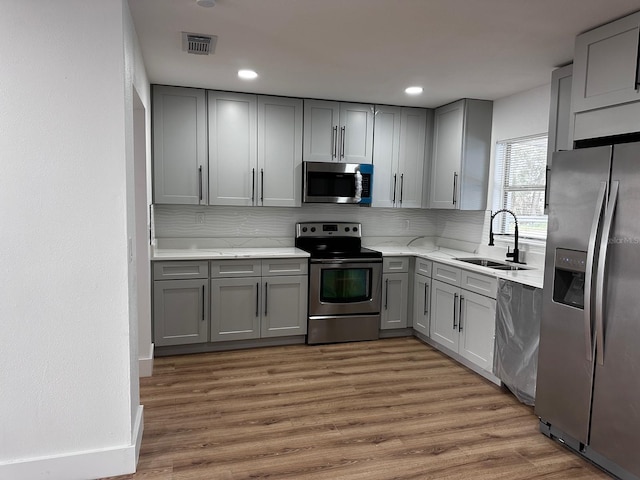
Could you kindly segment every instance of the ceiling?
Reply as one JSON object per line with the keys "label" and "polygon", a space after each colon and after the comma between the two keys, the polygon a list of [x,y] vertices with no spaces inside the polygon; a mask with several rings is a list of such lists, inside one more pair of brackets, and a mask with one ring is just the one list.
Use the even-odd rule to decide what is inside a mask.
{"label": "ceiling", "polygon": [[[572,62],[575,35],[640,9],[640,0],[218,0],[212,8],[199,7],[194,0],[129,0],[149,79],[153,83],[288,96],[425,107],[436,107],[463,97],[493,100],[548,83],[553,68]],[[208,56],[188,54],[182,51],[181,31],[218,35],[215,53]],[[247,67],[258,72],[260,77],[251,81],[239,80],[237,70]],[[403,91],[410,85],[424,86],[424,94],[412,97]]]}

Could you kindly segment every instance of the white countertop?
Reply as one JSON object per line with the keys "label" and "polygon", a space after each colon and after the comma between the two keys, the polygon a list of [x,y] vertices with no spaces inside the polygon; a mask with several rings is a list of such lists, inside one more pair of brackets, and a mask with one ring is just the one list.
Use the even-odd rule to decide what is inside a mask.
{"label": "white countertop", "polygon": [[[463,251],[434,247],[381,246],[370,246],[369,248],[382,252],[384,256],[415,256],[447,264],[468,270],[512,281],[537,288],[543,288],[544,274],[544,269],[536,265],[524,265],[527,269],[511,271],[497,270],[456,260],[454,258],[470,258],[474,257],[487,258],[486,256],[479,255]],[[501,258],[495,260],[504,261]]]}
{"label": "white countertop", "polygon": [[274,247],[254,248],[222,248],[202,249],[198,248],[190,249],[153,249],[151,260],[183,260],[188,259],[217,260],[247,258],[309,258],[309,253],[294,247]]}
{"label": "white countertop", "polygon": [[[543,288],[544,269],[538,266],[526,266],[531,269],[513,271],[495,270],[490,268],[454,260],[460,257],[482,257],[478,255],[463,251],[430,246],[426,247],[400,246],[374,246],[367,247],[379,251],[385,256],[414,256],[444,263],[471,271],[509,280],[537,288]],[[229,248],[153,249],[151,260],[193,260],[197,259],[208,260],[217,260],[247,258],[309,258],[309,253],[294,247],[267,247],[263,248],[255,247]]]}

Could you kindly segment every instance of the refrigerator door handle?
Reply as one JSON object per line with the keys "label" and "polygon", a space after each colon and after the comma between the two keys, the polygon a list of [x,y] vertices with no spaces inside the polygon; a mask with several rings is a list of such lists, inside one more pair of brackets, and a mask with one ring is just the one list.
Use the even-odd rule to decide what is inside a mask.
{"label": "refrigerator door handle", "polygon": [[591,362],[593,358],[593,336],[592,332],[591,293],[593,282],[593,262],[595,254],[597,232],[599,232],[605,204],[607,189],[607,182],[601,182],[601,186],[598,195],[588,244],[587,257],[587,262],[585,271],[584,294],[584,318],[586,351],[586,359]]}
{"label": "refrigerator door handle", "polygon": [[612,181],[609,202],[605,216],[600,244],[596,281],[596,306],[595,318],[596,322],[596,345],[597,361],[599,365],[604,365],[604,324],[603,320],[604,314],[604,280],[606,267],[609,238],[618,198],[619,181]]}

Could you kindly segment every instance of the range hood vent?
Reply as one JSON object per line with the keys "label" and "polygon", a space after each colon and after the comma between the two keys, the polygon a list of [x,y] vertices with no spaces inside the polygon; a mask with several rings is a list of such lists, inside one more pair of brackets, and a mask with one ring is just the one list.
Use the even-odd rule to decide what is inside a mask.
{"label": "range hood vent", "polygon": [[214,53],[217,40],[217,36],[213,35],[182,32],[182,46],[183,50],[190,54],[205,55],[213,54]]}

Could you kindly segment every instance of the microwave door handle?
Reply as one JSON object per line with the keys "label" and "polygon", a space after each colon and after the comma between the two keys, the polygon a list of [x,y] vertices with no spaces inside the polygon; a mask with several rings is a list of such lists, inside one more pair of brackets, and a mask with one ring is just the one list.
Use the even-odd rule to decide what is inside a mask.
{"label": "microwave door handle", "polygon": [[587,255],[587,259],[585,271],[584,298],[584,311],[583,309],[585,334],[586,356],[587,361],[592,361],[593,357],[593,344],[591,300],[592,295],[593,275],[593,262],[595,257],[596,241],[597,235],[600,229],[606,199],[607,187],[607,182],[601,182],[596,203],[596,208],[593,219],[588,244]]}
{"label": "microwave door handle", "polygon": [[604,279],[606,268],[609,239],[614,215],[617,204],[619,187],[619,181],[612,181],[609,202],[605,216],[602,233],[601,237],[596,280],[596,310],[595,314],[596,326],[596,347],[597,361],[600,365],[604,365],[604,324],[603,320],[604,314]]}

